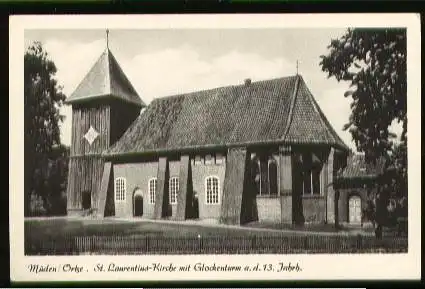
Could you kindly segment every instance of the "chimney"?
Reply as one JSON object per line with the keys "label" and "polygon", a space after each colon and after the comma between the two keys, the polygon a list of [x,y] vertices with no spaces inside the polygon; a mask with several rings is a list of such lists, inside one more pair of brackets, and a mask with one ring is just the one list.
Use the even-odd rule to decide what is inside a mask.
{"label": "chimney", "polygon": [[251,79],[249,78],[245,79],[244,82],[245,86],[249,86],[251,83]]}

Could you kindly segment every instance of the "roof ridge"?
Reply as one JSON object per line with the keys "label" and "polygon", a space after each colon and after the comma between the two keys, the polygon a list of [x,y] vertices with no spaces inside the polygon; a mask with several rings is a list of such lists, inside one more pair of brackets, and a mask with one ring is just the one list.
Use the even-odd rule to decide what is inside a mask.
{"label": "roof ridge", "polygon": [[[165,99],[182,96],[182,95],[187,96],[191,96],[189,95],[196,94],[206,92],[213,92],[211,91],[227,88],[234,88],[243,87],[247,85],[243,83],[241,84],[231,84],[209,88],[199,90],[183,92],[180,93],[161,96],[154,98],[154,100],[158,99],[160,100]],[[268,82],[281,80],[288,79],[294,77],[298,77],[293,75],[292,75],[290,76],[278,77],[270,79],[266,79],[254,81],[250,83],[250,86],[257,84],[265,83]]]}
{"label": "roof ridge", "polygon": [[293,118],[293,109],[295,105],[296,98],[298,94],[299,82],[300,76],[297,75],[296,77],[296,81],[295,81],[293,94],[290,106],[289,113],[287,118],[285,130],[283,135],[282,139],[285,140],[289,131]]}
{"label": "roof ridge", "polygon": [[[324,121],[323,116],[319,111],[320,108],[319,108],[317,103],[308,87],[303,80],[304,85],[305,83],[304,88],[306,89],[308,98],[311,103],[312,103],[314,111],[318,114],[319,118],[320,121],[325,128],[329,127],[328,126]],[[334,135],[330,134],[330,132],[326,129],[325,131],[327,135],[331,137],[336,143],[337,141]]]}
{"label": "roof ridge", "polygon": [[111,69],[110,61],[110,57],[113,54],[109,55],[110,52],[109,47],[107,47],[104,53],[106,54],[106,60],[107,70],[108,72],[105,77],[106,78],[105,80],[107,88],[107,91],[112,95],[112,83],[111,76],[110,78],[112,72]]}
{"label": "roof ridge", "polygon": [[348,148],[347,146],[339,136],[333,128],[332,126],[327,119],[323,112],[320,108],[318,104],[310,90],[303,80],[305,89],[306,89],[309,100],[312,102],[315,112],[319,114],[319,118],[321,122],[324,126],[330,130],[331,131],[325,130],[327,134],[331,136],[334,140],[336,144],[341,143],[344,147]]}

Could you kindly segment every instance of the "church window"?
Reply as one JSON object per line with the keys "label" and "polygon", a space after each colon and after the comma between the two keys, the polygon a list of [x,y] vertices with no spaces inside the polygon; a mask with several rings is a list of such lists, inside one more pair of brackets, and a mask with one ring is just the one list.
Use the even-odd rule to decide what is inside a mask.
{"label": "church window", "polygon": [[205,156],[205,164],[208,165],[213,164],[213,160],[214,162],[212,155],[209,154]]}
{"label": "church window", "polygon": [[321,167],[316,164],[313,166],[312,173],[312,193],[315,195],[321,195],[321,183],[320,185],[321,177]]}
{"label": "church window", "polygon": [[171,177],[169,181],[169,192],[170,204],[177,204],[177,196],[179,189],[179,181],[178,177]]}
{"label": "church window", "polygon": [[126,179],[122,177],[119,177],[115,179],[115,201],[122,202],[126,201],[125,200],[126,194]]}
{"label": "church window", "polygon": [[258,195],[267,196],[278,196],[278,168],[276,160],[272,156],[267,157],[266,155],[261,155],[253,159],[252,164],[254,170],[253,175],[256,186],[257,192]]}
{"label": "church window", "polygon": [[155,178],[151,178],[148,183],[149,199],[149,204],[155,204],[156,193],[157,179]]}
{"label": "church window", "polygon": [[210,176],[206,178],[205,183],[205,188],[206,204],[219,204],[219,178],[214,176]]}
{"label": "church window", "polygon": [[224,160],[224,156],[221,154],[216,154],[215,157],[215,163],[218,164],[223,164]]}
{"label": "church window", "polygon": [[307,153],[302,155],[303,165],[303,172],[302,170],[303,178],[303,195],[321,195],[321,174],[322,164],[318,161],[313,162],[312,153]]}
{"label": "church window", "polygon": [[195,158],[194,164],[197,165],[201,164],[202,162],[201,156],[200,155],[196,155]]}

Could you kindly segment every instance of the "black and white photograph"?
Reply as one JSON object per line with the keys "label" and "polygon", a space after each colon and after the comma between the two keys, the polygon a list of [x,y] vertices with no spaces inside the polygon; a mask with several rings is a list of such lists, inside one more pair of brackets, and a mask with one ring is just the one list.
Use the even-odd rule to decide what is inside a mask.
{"label": "black and white photograph", "polygon": [[[405,26],[401,15],[393,18],[397,24],[372,22],[335,18],[335,25],[318,25],[299,16],[299,25],[286,25],[285,17],[265,25],[260,21],[232,23],[207,20],[185,25],[171,17],[161,26],[139,24],[130,20],[118,25],[106,17],[88,26],[69,17],[61,23],[40,19],[40,25],[20,24],[20,38],[13,51],[19,64],[17,108],[10,114],[22,119],[16,131],[20,145],[13,150],[22,160],[11,189],[13,211],[20,215],[19,219],[11,218],[12,227],[19,222],[19,229],[11,229],[11,235],[18,234],[22,260],[31,259],[21,269],[32,275],[77,271],[79,266],[62,262],[51,265],[42,258],[110,258],[87,269],[81,262],[81,272],[169,272],[184,270],[168,260],[190,260],[185,272],[234,271],[247,274],[294,272],[302,274],[306,269],[297,256],[308,258],[334,257],[357,258],[406,257],[417,252],[420,219],[411,218],[420,206],[420,165],[412,168],[411,145],[416,146],[415,159],[420,155],[420,138],[415,133],[420,125],[420,101],[420,69],[413,66],[416,80],[409,82],[410,65],[419,65],[420,59],[410,59],[410,50],[420,56],[420,38],[410,47],[411,23],[419,32],[419,20],[413,15],[405,15]],[[228,263],[239,258],[278,255],[283,261],[243,263],[247,266]],[[114,262],[121,256],[147,258],[144,264]],[[227,264],[203,262],[222,256]],[[154,263],[156,256],[167,263]],[[407,134],[412,124],[416,126],[413,133]]]}

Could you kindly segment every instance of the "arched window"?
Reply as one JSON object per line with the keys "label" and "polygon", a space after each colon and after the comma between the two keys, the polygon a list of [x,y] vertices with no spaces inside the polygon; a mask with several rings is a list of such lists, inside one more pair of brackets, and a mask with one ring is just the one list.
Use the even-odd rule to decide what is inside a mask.
{"label": "arched window", "polygon": [[170,204],[177,204],[177,196],[179,188],[179,181],[178,177],[171,177],[169,181],[169,196],[170,200],[169,201]]}
{"label": "arched window", "polygon": [[278,166],[277,162],[272,155],[268,156],[264,154],[252,158],[252,164],[254,172],[252,173],[254,178],[255,183],[257,188],[257,195],[266,196],[275,196],[279,195],[278,180]]}
{"label": "arched window", "polygon": [[219,178],[214,176],[210,176],[206,178],[205,183],[205,196],[206,204],[211,205],[218,204],[220,203],[219,196]]}
{"label": "arched window", "polygon": [[306,153],[302,155],[303,165],[303,195],[322,195],[321,182],[321,172],[323,165],[317,158],[313,158],[313,155],[310,153]]}
{"label": "arched window", "polygon": [[122,177],[119,177],[115,179],[115,187],[114,185],[115,191],[115,201],[120,202],[124,202],[126,197],[126,179]]}
{"label": "arched window", "polygon": [[155,204],[156,192],[157,182],[157,178],[151,178],[148,182],[149,201],[149,204]]}

